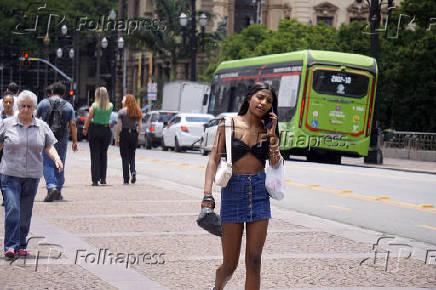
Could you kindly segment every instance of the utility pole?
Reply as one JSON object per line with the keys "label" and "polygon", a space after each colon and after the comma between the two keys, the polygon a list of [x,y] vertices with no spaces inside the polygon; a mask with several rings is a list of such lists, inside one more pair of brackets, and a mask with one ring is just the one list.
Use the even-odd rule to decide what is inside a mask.
{"label": "utility pole", "polygon": [[[383,154],[380,148],[380,144],[382,140],[382,129],[380,128],[379,115],[380,105],[379,96],[378,92],[379,84],[377,83],[376,99],[375,99],[373,120],[371,125],[370,146],[368,153],[368,156],[364,158],[364,163],[377,164],[383,164]],[[379,32],[379,27],[381,19],[381,5],[383,2],[383,0],[370,0],[370,14],[369,18],[370,26],[370,49],[371,57],[375,58],[378,64],[380,55]],[[387,25],[389,22],[391,9],[393,5],[394,0],[388,0],[388,14]],[[363,0],[356,0],[356,2],[361,3]],[[380,70],[379,75],[378,79],[380,79]]]}
{"label": "utility pole", "polygon": [[196,64],[197,50],[197,43],[196,22],[196,0],[191,0],[191,51],[192,49],[191,56],[191,81],[195,82],[197,79],[196,74],[196,70],[197,62]]}
{"label": "utility pole", "polygon": [[[123,88],[124,84],[123,77],[123,57],[124,49],[122,49],[118,48],[118,52],[116,66],[115,64],[116,70],[116,78],[117,78],[115,82],[116,89],[115,96],[115,108],[117,109],[121,108],[121,103],[123,95]],[[124,5],[123,0],[118,0],[118,20],[121,24],[124,19]],[[117,38],[119,40],[122,35],[122,33],[118,28],[117,31],[118,29]]]}

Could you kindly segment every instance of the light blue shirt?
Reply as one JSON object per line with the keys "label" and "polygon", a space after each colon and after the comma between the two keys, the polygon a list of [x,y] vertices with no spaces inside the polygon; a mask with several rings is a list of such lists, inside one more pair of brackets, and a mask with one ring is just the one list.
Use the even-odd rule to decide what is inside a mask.
{"label": "light blue shirt", "polygon": [[[54,100],[61,100],[61,98],[57,97],[51,97],[43,100],[38,104],[37,109],[37,117],[43,119],[41,120],[45,120],[47,114],[50,109],[50,104],[49,99]],[[67,100],[66,102],[62,108],[62,116],[63,118],[66,122],[68,125],[68,122],[75,119],[74,109],[73,108],[71,104]],[[65,131],[64,135],[63,140],[58,140],[61,142],[67,141],[68,135],[68,126],[69,125],[65,126]]]}
{"label": "light blue shirt", "polygon": [[56,143],[57,141],[52,131],[45,122],[34,117],[29,127],[25,128],[19,120],[17,115],[0,121],[0,144],[3,144],[3,155],[0,166],[0,173],[3,174],[23,178],[41,178],[43,173],[43,162],[42,151],[46,148]]}

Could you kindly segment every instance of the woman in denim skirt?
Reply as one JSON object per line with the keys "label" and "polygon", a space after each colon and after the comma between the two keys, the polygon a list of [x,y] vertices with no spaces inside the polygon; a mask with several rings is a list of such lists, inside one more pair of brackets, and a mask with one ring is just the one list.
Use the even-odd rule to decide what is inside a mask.
{"label": "woman in denim skirt", "polygon": [[[215,289],[223,289],[237,267],[238,263],[244,226],[246,227],[246,272],[245,289],[260,289],[261,255],[267,233],[268,222],[271,216],[269,196],[265,187],[265,163],[268,158],[272,167],[277,167],[281,159],[278,144],[277,114],[277,96],[274,90],[269,84],[262,82],[257,82],[249,90],[239,110],[238,115],[232,119],[232,176],[226,187],[221,190],[222,247],[223,255],[223,264],[216,270]],[[225,155],[225,127],[223,119],[219,126],[215,141],[215,145],[210,155],[206,171],[204,191],[204,197],[201,206],[214,208],[215,204],[212,194],[212,186],[217,167],[220,161],[221,156]]]}

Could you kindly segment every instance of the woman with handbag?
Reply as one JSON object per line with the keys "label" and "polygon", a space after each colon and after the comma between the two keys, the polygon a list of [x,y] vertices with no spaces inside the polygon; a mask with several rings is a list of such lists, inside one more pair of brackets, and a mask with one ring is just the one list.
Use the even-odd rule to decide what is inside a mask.
{"label": "woman with handbag", "polygon": [[[221,191],[221,202],[222,238],[223,263],[216,271],[215,290],[223,289],[237,267],[238,263],[244,226],[246,224],[246,272],[245,289],[260,289],[261,255],[267,233],[268,222],[271,216],[269,196],[265,187],[265,163],[268,158],[272,167],[278,167],[281,160],[278,143],[277,114],[276,116],[278,102],[276,93],[269,84],[262,82],[257,82],[249,90],[239,110],[238,116],[231,119],[232,132],[230,136],[225,135],[225,123],[221,120],[215,140],[215,145],[210,155],[206,171],[204,190],[204,198],[200,206],[214,208],[215,204],[212,194],[212,186],[220,159],[226,147],[231,148],[231,177]],[[231,143],[225,146],[227,137],[231,138]],[[216,180],[223,180],[217,176]]]}

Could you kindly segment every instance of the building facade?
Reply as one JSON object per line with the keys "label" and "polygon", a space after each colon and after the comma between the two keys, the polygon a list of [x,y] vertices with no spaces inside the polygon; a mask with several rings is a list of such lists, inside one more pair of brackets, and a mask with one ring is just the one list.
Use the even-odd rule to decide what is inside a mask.
{"label": "building facade", "polygon": [[[211,11],[216,15],[212,28],[216,29],[219,23],[226,22],[227,26],[227,30],[229,34],[237,33],[247,26],[253,23],[260,22],[268,28],[272,30],[277,29],[279,21],[284,18],[289,19],[295,19],[301,22],[316,25],[323,21],[326,25],[338,27],[343,23],[348,24],[353,21],[367,21],[369,16],[369,8],[363,0],[361,4],[354,0],[198,0],[198,6],[202,9]],[[387,2],[382,7],[382,19],[385,20],[387,16]],[[398,5],[402,0],[396,0],[394,4]]]}

